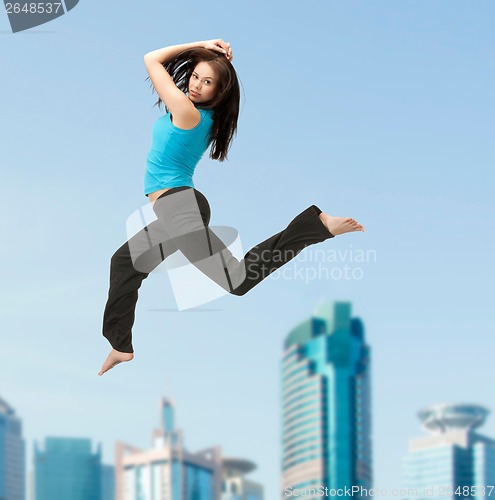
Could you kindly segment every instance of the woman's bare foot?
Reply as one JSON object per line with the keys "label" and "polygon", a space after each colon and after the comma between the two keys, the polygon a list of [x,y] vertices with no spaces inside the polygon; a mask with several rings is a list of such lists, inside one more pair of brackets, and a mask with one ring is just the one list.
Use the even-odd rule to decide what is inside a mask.
{"label": "woman's bare foot", "polygon": [[325,226],[334,236],[345,233],[349,232],[358,231],[365,231],[364,227],[353,219],[344,217],[336,217],[322,212],[319,214],[319,218]]}
{"label": "woman's bare foot", "polygon": [[120,363],[132,360],[134,356],[132,353],[126,353],[122,352],[112,349],[112,350],[105,361],[98,375],[100,376]]}

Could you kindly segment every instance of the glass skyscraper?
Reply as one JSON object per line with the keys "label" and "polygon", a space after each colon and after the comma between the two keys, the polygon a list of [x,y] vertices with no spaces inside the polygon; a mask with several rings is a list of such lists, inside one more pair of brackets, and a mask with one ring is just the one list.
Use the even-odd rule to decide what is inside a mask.
{"label": "glass skyscraper", "polygon": [[418,415],[424,428],[429,431],[430,435],[411,439],[409,450],[403,461],[403,470],[404,488],[407,498],[422,499],[430,499],[490,497],[495,495],[495,441],[474,431],[483,424],[489,411],[482,406],[469,404],[440,404],[421,410]]}
{"label": "glass skyscraper", "polygon": [[245,479],[244,475],[254,468],[253,463],[240,459],[222,459],[220,447],[212,447],[196,453],[190,453],[185,449],[183,435],[181,431],[175,429],[175,409],[171,400],[162,397],[160,408],[161,429],[154,432],[153,439],[154,449],[143,451],[123,443],[117,443],[116,454],[116,500],[263,500],[263,491],[260,485]]}
{"label": "glass skyscraper", "polygon": [[102,494],[101,475],[102,471],[101,462],[101,449],[100,444],[95,454],[91,449],[91,440],[82,438],[66,438],[50,437],[45,440],[44,451],[40,450],[35,442],[34,452],[35,500],[101,500]]}
{"label": "glass skyscraper", "polygon": [[331,490],[354,486],[363,488],[353,495],[359,497],[361,491],[372,487],[371,399],[370,392],[370,349],[365,342],[363,323],[359,319],[351,317],[351,304],[347,302],[324,302],[316,310],[313,316],[292,330],[286,339],[282,363],[282,475],[281,496],[286,499],[290,494],[313,498],[321,498],[323,491],[330,497]]}
{"label": "glass skyscraper", "polygon": [[7,402],[0,398],[0,500],[25,500],[25,444],[22,434],[22,423],[19,417],[15,413],[14,409],[7,404]]}

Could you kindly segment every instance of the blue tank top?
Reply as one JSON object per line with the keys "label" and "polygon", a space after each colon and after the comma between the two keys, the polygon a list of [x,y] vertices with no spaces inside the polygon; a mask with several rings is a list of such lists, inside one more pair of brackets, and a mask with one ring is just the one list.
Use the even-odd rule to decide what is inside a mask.
{"label": "blue tank top", "polygon": [[196,127],[187,130],[176,127],[172,122],[170,112],[160,117],[154,124],[152,130],[152,144],[146,160],[146,170],[144,182],[145,196],[160,189],[183,186],[194,187],[192,176],[196,167],[209,145],[209,136],[213,123],[213,110],[197,108],[201,116],[200,121]]}

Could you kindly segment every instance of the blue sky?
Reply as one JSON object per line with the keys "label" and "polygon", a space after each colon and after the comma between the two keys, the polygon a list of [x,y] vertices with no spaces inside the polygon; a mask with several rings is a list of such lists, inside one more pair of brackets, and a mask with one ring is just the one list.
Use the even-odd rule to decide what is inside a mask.
{"label": "blue sky", "polygon": [[[400,484],[400,462],[410,438],[421,434],[416,414],[422,406],[439,402],[468,401],[494,408],[491,381],[495,378],[492,300],[495,206],[493,200],[495,154],[493,144],[495,34],[492,29],[495,7],[491,1],[347,1],[211,3],[148,1],[124,7],[114,0],[98,4],[83,0],[71,12],[44,26],[12,35],[5,12],[0,17],[0,52],[2,61],[0,187],[2,246],[0,393],[22,416],[29,446],[49,435],[84,436],[103,443],[106,462],[113,462],[113,444],[118,439],[145,448],[150,445],[152,428],[158,426],[158,401],[164,393],[176,399],[178,421],[191,451],[220,443],[226,455],[239,455],[255,461],[260,468],[252,476],[265,485],[268,499],[278,494],[280,456],[279,365],[283,340],[289,330],[309,316],[320,300],[352,300],[354,314],[363,320],[372,355],[375,485],[386,489]],[[196,170],[195,186],[209,198],[213,224],[237,227],[245,250],[282,229],[294,216],[313,203],[330,214],[355,217],[368,231],[328,240],[317,249],[373,251],[377,259],[360,264],[362,279],[284,279],[274,274],[244,297],[225,296],[194,311],[177,311],[166,274],[151,274],[141,289],[134,332],[136,359],[100,378],[95,376],[110,347],[99,332],[107,292],[109,257],[125,240],[125,219],[144,203],[143,178],[152,125],[159,115],[142,60],[144,53],[164,46],[221,37],[232,44],[235,67],[243,84],[239,129],[227,162],[214,162],[205,157]],[[490,417],[482,432],[495,437],[495,417]]]}

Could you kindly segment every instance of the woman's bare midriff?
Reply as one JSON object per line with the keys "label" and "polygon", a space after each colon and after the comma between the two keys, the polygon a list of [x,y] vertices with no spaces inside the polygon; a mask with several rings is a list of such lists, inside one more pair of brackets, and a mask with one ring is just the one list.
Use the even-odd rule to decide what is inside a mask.
{"label": "woman's bare midriff", "polygon": [[165,188],[148,194],[148,197],[150,201],[152,204],[153,205],[157,198],[170,189],[172,188]]}

